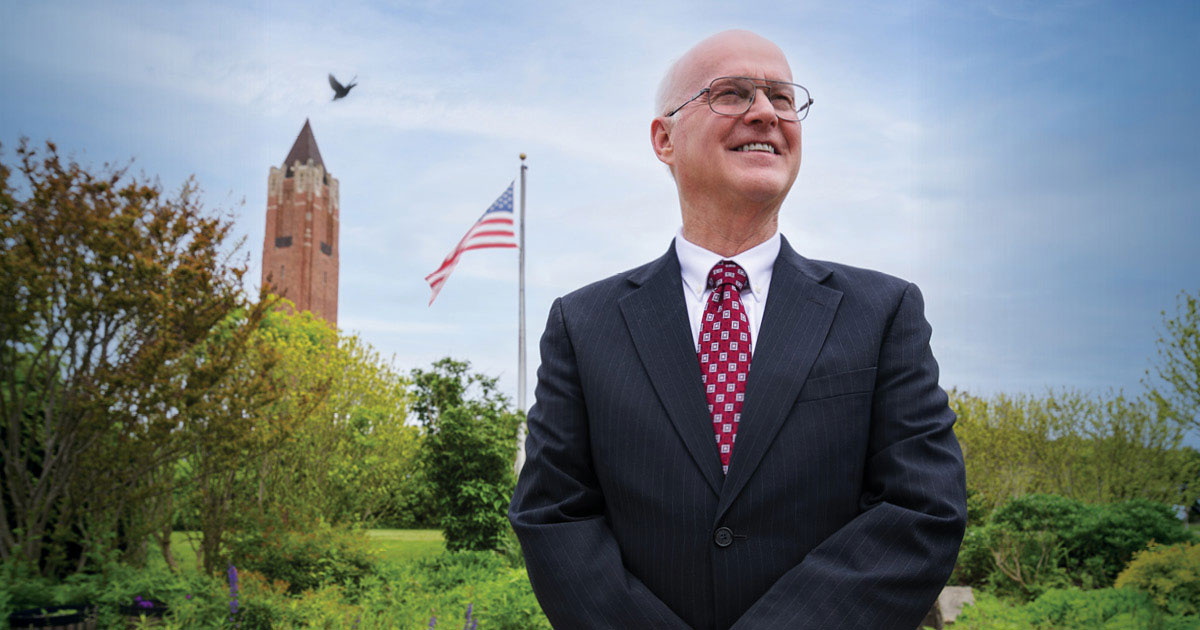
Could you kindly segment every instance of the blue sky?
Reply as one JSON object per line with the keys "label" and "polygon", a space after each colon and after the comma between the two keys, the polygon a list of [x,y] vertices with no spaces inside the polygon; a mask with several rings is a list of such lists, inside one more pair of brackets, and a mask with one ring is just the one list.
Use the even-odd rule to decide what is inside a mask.
{"label": "blue sky", "polygon": [[[647,261],[664,252],[680,221],[673,185],[649,147],[653,89],[669,63],[699,39],[726,28],[750,28],[779,43],[789,56],[796,81],[810,88],[816,104],[804,125],[804,164],[781,214],[780,229],[805,256],[879,269],[919,283],[925,295],[944,386],[980,393],[1040,393],[1051,387],[1136,390],[1152,356],[1163,309],[1172,310],[1179,291],[1200,291],[1200,147],[1200,82],[1200,3],[1036,2],[616,2],[298,2],[113,3],[7,2],[0,6],[0,141],[9,160],[18,139],[51,140],[83,164],[127,163],[173,190],[194,173],[210,206],[233,210],[251,267],[247,289],[258,288],[269,166],[280,164],[306,118],[310,119],[326,165],[341,184],[341,326],[360,335],[405,370],[447,355],[469,360],[516,393],[516,255],[511,249],[467,253],[432,308],[423,279],[517,174],[519,152],[529,153],[528,296],[531,392],[540,334],[552,299],[579,286]],[[360,81],[348,99],[331,104],[326,72]]]}

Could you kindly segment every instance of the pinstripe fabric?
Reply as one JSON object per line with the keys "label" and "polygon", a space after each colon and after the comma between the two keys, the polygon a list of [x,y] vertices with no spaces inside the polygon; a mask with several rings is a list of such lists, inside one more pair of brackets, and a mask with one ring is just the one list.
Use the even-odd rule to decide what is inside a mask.
{"label": "pinstripe fabric", "polygon": [[[785,239],[776,264],[747,387],[739,435],[727,478],[722,475],[684,304],[674,248],[655,262],[588,286],[555,301],[543,336],[535,404],[528,417],[527,459],[508,513],[523,546],[533,590],[555,628],[858,628],[912,630],[932,603],[952,568],[965,523],[965,486],[961,455],[951,429],[954,419],[938,382],[921,295],[915,286],[876,272],[807,260],[795,253]],[[732,539],[719,546],[718,527],[730,530]]]}

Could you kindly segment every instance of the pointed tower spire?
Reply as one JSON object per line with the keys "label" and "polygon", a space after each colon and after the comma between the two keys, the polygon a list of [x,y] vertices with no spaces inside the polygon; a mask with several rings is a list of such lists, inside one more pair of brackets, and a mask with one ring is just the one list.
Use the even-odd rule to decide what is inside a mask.
{"label": "pointed tower spire", "polygon": [[292,174],[292,166],[297,161],[305,165],[309,159],[313,160],[315,165],[324,166],[309,120],[306,118],[305,123],[286,158],[283,165],[289,178]]}
{"label": "pointed tower spire", "polygon": [[271,167],[268,178],[267,210],[263,249],[263,285],[274,293],[287,297],[300,311],[309,311],[336,326],[337,318],[339,251],[339,182],[325,168],[308,120],[306,120],[282,167]]}

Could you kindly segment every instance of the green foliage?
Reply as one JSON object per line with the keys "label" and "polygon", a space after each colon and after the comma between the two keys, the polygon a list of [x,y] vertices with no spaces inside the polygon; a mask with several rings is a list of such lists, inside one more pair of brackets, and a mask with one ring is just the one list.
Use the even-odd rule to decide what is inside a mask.
{"label": "green foliage", "polygon": [[430,461],[431,478],[439,490],[443,529],[448,550],[486,550],[500,547],[509,525],[506,514],[515,480],[512,468],[515,451],[516,433],[522,418],[514,413],[490,412],[475,416],[466,408],[452,407],[442,411],[439,430],[427,438]]}
{"label": "green foliage", "polygon": [[[247,414],[243,405],[227,404],[228,412],[239,416],[241,430],[208,447],[199,449],[187,460],[197,479],[183,501],[187,517],[201,529],[204,566],[213,575],[223,571],[231,558],[227,549],[234,535],[252,535],[261,528],[259,514],[271,518],[275,527],[292,522],[298,529],[315,520],[369,525],[403,508],[403,496],[418,465],[419,429],[405,424],[408,400],[407,381],[356,336],[340,334],[324,321],[306,312],[294,314],[290,303],[283,301],[266,316],[252,342],[275,359],[266,365],[252,355],[235,370],[236,375],[266,371],[277,385],[270,400]],[[213,394],[236,399],[240,392],[235,388]]]}
{"label": "green foliage", "polygon": [[986,498],[972,489],[968,489],[967,494],[967,525],[982,525],[990,515],[994,506],[990,504]]}
{"label": "green foliage", "polygon": [[955,567],[948,583],[954,585],[967,585],[979,587],[988,583],[989,577],[997,570],[995,564],[990,547],[992,531],[983,525],[970,525],[966,528],[958,554]]}
{"label": "green foliage", "polygon": [[120,606],[131,605],[138,596],[167,604],[172,619],[178,623],[179,628],[218,628],[228,613],[228,587],[219,579],[194,572],[177,575],[165,569],[136,568],[125,564],[109,561],[98,565],[95,571],[76,573],[63,580],[46,578],[11,564],[0,567],[0,619],[7,619],[8,614],[16,610],[58,605],[88,605],[96,607],[98,628],[124,628],[124,620],[120,613]]}
{"label": "green foliage", "polygon": [[496,387],[498,379],[470,371],[470,361],[459,361],[446,357],[432,363],[430,370],[412,369],[411,376],[414,398],[411,409],[418,423],[430,432],[436,432],[443,412],[449,408],[467,406],[476,412],[487,410],[500,411],[508,408],[508,400]]}
{"label": "green foliage", "polygon": [[1164,505],[1142,500],[1134,500],[1107,505],[1090,506],[1079,526],[1068,535],[1069,554],[1073,562],[1070,568],[1082,574],[1092,576],[1096,585],[1111,585],[1137,551],[1146,549],[1151,543],[1170,544],[1193,540],[1194,536],[1186,529],[1171,509]]}
{"label": "green foliage", "polygon": [[[235,624],[244,630],[277,628],[385,630],[428,627],[430,617],[436,615],[439,629],[460,627],[469,604],[480,627],[489,630],[550,630],[550,625],[541,611],[523,569],[515,568],[495,552],[443,553],[422,561],[374,564],[358,581],[349,580],[341,584],[330,581],[294,595],[287,584],[260,572],[239,566],[239,612]],[[125,627],[116,607],[139,595],[168,603],[168,613],[156,627],[165,630],[195,630],[229,628],[229,589],[224,577],[209,577],[197,571],[177,576],[164,569],[138,569],[122,564],[107,564],[102,572],[85,574],[58,582],[28,572],[18,575],[8,566],[0,583],[0,619],[23,603],[32,606],[90,602],[99,605],[99,628]]]}
{"label": "green foliage", "polygon": [[968,488],[979,512],[1002,504],[1011,498],[1036,493],[1051,493],[1090,503],[1104,503],[1141,498],[1172,505],[1191,506],[1200,496],[1200,457],[1182,443],[1187,428],[1168,407],[1149,396],[1131,399],[1121,395],[1089,396],[1074,392],[1051,392],[1043,397],[997,395],[989,399],[951,391],[951,404],[958,416],[955,431],[965,454]]}
{"label": "green foliage", "polygon": [[1171,317],[1162,312],[1164,331],[1158,340],[1157,363],[1153,368],[1159,382],[1151,388],[1151,395],[1171,410],[1178,419],[1196,429],[1200,429],[1200,293],[1192,295],[1184,291],[1178,295],[1176,312]]}
{"label": "green foliage", "polygon": [[968,527],[952,579],[952,583],[986,587],[998,594],[1025,599],[1037,596],[1050,589],[1071,585],[1093,588],[1111,585],[1133,555],[1155,541],[1169,544],[1193,539],[1169,507],[1143,500],[1128,501],[1106,505],[1089,505],[1055,495],[1030,495],[1010,501],[993,511],[984,525]]}
{"label": "green foliage", "polygon": [[[118,549],[131,561],[144,561],[146,535],[169,523],[170,475],[160,474],[205,437],[205,421],[214,408],[207,392],[226,380],[231,367],[239,362],[264,309],[245,306],[241,283],[245,267],[231,266],[227,248],[233,222],[200,206],[194,181],[186,183],[176,195],[164,195],[158,186],[127,178],[122,170],[107,167],[96,175],[73,162],[61,160],[53,143],[40,153],[23,142],[18,149],[20,186],[10,182],[11,167],[0,165],[0,313],[0,454],[5,482],[0,489],[0,559],[22,558],[44,574],[64,575],[87,562],[91,551]],[[217,328],[239,311],[219,352],[197,353]],[[245,384],[249,396],[264,384],[252,379]]]}
{"label": "green foliage", "polygon": [[507,507],[515,480],[512,469],[516,453],[516,435],[523,417],[510,412],[508,399],[496,390],[496,379],[470,372],[470,363],[445,358],[434,363],[429,371],[413,370],[414,395],[413,410],[426,431],[423,470],[425,479],[436,492],[439,520],[449,550],[473,550],[496,549],[504,545],[504,537],[509,528],[506,515]]}
{"label": "green foliage", "polygon": [[341,526],[332,526],[319,518],[300,527],[286,523],[276,523],[238,532],[231,542],[230,554],[234,564],[241,569],[258,573],[271,583],[276,583],[291,596],[331,584],[347,586],[357,584],[370,573],[374,558],[364,533]]}
{"label": "green foliage", "polygon": [[1162,611],[1176,615],[1200,615],[1200,544],[1185,543],[1168,546],[1154,545],[1148,549],[1137,553],[1115,582],[1118,587],[1129,587],[1147,594]]}
{"label": "green foliage", "polygon": [[1146,595],[1132,589],[1112,588],[1086,590],[1070,589],[1050,589],[1035,600],[1024,605],[1013,605],[985,592],[976,592],[976,604],[965,607],[953,625],[954,630],[1196,630],[1200,625],[1200,619],[1193,617],[1163,615]]}

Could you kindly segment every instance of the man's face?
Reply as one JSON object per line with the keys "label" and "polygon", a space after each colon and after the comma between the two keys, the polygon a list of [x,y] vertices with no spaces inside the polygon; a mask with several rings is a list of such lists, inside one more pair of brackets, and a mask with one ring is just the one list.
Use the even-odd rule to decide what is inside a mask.
{"label": "man's face", "polygon": [[[682,197],[696,199],[703,198],[723,203],[782,203],[797,174],[801,158],[801,123],[779,120],[763,91],[759,90],[748,112],[737,117],[716,115],[707,105],[707,94],[688,104],[671,119],[662,119],[664,124],[655,127],[654,144],[660,159],[671,166]],[[721,75],[792,81],[790,69],[781,52],[769,42],[748,34],[734,34],[695,51],[687,64],[680,69],[682,86],[687,94],[677,101],[681,103]],[[771,150],[763,150],[762,144],[768,145]]]}

